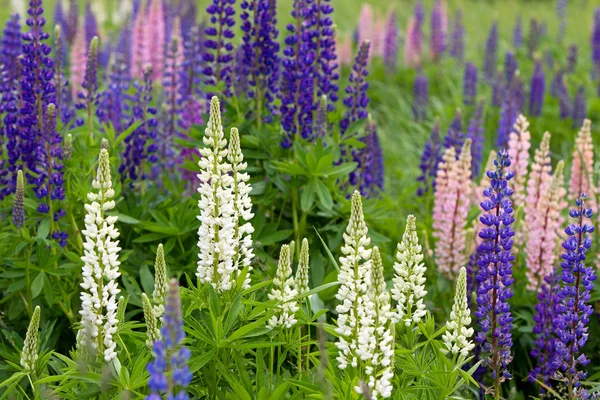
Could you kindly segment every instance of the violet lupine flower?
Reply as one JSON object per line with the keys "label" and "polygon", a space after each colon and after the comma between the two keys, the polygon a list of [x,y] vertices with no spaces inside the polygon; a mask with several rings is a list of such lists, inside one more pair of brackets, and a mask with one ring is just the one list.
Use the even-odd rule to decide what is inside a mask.
{"label": "violet lupine flower", "polygon": [[65,22],[65,14],[63,6],[63,2],[64,1],[60,0],[56,2],[54,12],[54,23],[55,27],[57,25],[61,27],[65,32],[69,29],[65,27],[66,20]]}
{"label": "violet lupine flower", "polygon": [[451,40],[450,56],[460,61],[464,61],[465,46],[464,41],[465,35],[465,31],[463,23],[463,16],[462,9],[458,9],[455,16],[454,25]]}
{"label": "violet lupine flower", "polygon": [[509,51],[505,55],[504,68],[506,83],[509,87],[518,68],[518,63],[514,53]]}
{"label": "violet lupine flower", "polygon": [[90,44],[93,38],[98,36],[98,24],[95,16],[91,7],[90,1],[89,0],[86,2],[85,15],[85,23],[84,21],[85,33],[86,45]]}
{"label": "violet lupine flower", "polygon": [[585,207],[586,194],[582,194],[576,201],[576,208],[571,210],[569,215],[577,221],[569,226],[564,231],[568,235],[563,244],[564,251],[561,264],[562,269],[561,276],[562,286],[559,290],[558,295],[560,302],[557,308],[557,314],[553,322],[557,338],[556,345],[557,354],[552,365],[564,376],[571,398],[587,398],[586,390],[581,387],[581,381],[587,377],[587,372],[578,370],[579,365],[586,366],[591,360],[581,351],[588,339],[588,329],[589,318],[593,312],[592,306],[587,304],[590,300],[594,281],[597,277],[593,267],[586,266],[587,251],[591,248],[592,241],[590,235],[594,230],[594,226],[586,224],[586,219],[592,218],[592,209]]}
{"label": "violet lupine flower", "polygon": [[573,127],[581,126],[584,120],[587,116],[587,109],[585,93],[585,89],[582,84],[578,89],[573,102],[573,116],[572,114],[573,122]]}
{"label": "violet lupine flower", "polygon": [[182,76],[181,81],[181,92],[184,99],[194,95],[200,95],[199,90],[202,84],[203,59],[204,49],[204,44],[203,29],[199,26],[193,27],[188,39],[184,40],[184,56],[181,71]]}
{"label": "violet lupine flower", "polygon": [[539,46],[543,35],[542,32],[543,29],[540,23],[534,17],[530,21],[527,43],[528,54],[531,58]]}
{"label": "violet lupine flower", "polygon": [[387,16],[384,39],[383,58],[384,63],[391,71],[395,71],[397,66],[399,49],[399,35],[398,20],[396,11],[392,9]]}
{"label": "violet lupine flower", "polygon": [[[77,109],[83,110],[87,110],[87,121],[89,133],[92,136],[92,117],[94,114],[93,107],[98,104],[98,98],[97,94],[98,88],[98,38],[94,37],[90,43],[89,49],[82,86],[82,90],[78,94],[79,101],[76,106]],[[76,121],[79,126],[83,125],[84,121],[81,117]]]}
{"label": "violet lupine flower", "polygon": [[23,175],[22,170],[18,170],[17,177],[15,184],[16,188],[14,201],[13,205],[12,216],[12,221],[16,228],[19,229],[23,227],[25,222],[24,198],[25,194],[25,187]]}
{"label": "violet lupine flower", "polygon": [[69,108],[69,101],[70,103],[68,86],[69,82],[66,78],[64,70],[65,66],[64,59],[64,55],[63,34],[60,26],[56,24],[54,31],[54,82],[56,89],[56,104],[57,116],[63,123],[67,123],[71,117],[71,111]]}
{"label": "violet lupine flower", "polygon": [[349,181],[352,186],[357,187],[363,196],[369,198],[377,195],[379,191],[383,190],[384,180],[384,171],[383,156],[381,147],[377,132],[377,127],[374,121],[369,117],[365,127],[365,136],[360,140],[366,145],[361,149],[354,149],[352,153],[353,161],[358,164],[357,168],[349,174]]}
{"label": "violet lupine flower", "polygon": [[[197,170],[197,162],[200,157],[200,153],[197,147],[194,146],[190,147],[184,147],[179,150],[179,156],[177,162],[179,165],[178,169],[182,181],[186,183],[187,188],[193,193],[198,188],[199,180]],[[186,133],[189,132],[193,125],[203,125],[203,120],[202,115],[204,112],[204,103],[201,103],[195,96],[190,96],[183,102],[180,123],[180,136],[188,142],[190,140]],[[186,162],[191,163],[192,168],[185,166]]]}
{"label": "violet lupine flower", "polygon": [[23,35],[23,57],[21,57],[21,103],[19,124],[21,128],[20,149],[21,158],[28,170],[34,173],[27,172],[27,178],[30,183],[40,184],[39,179],[35,175],[37,168],[37,158],[40,151],[39,145],[44,135],[44,119],[43,111],[47,109],[48,105],[56,103],[55,94],[55,88],[53,82],[53,61],[49,56],[52,50],[48,44],[49,34],[44,32],[45,20],[43,16],[42,0],[30,0],[29,5],[27,25],[31,29]]}
{"label": "violet lupine flower", "polygon": [[535,70],[534,71],[531,82],[529,102],[529,111],[530,115],[535,116],[540,116],[542,111],[545,93],[545,76],[542,63],[539,59],[536,62]]}
{"label": "violet lupine flower", "polygon": [[[159,130],[158,139],[158,158],[164,161],[164,164],[169,168],[174,165],[175,155],[175,148],[174,150],[175,139],[179,134],[180,120],[182,108],[181,89],[181,75],[179,73],[183,56],[183,47],[181,34],[173,32],[170,45],[168,47],[165,58],[166,62],[163,75],[163,86],[165,91],[166,103],[165,101],[166,111],[164,126]],[[175,25],[179,25],[178,21]]]}
{"label": "violet lupine flower", "polygon": [[[205,34],[207,37],[204,44],[206,50],[204,57],[205,67],[203,71],[206,77],[205,84],[217,87],[222,83],[224,85],[222,94],[226,97],[231,96],[233,50],[234,46],[231,42],[234,36],[233,26],[235,25],[235,21],[234,17],[235,13],[235,0],[213,0],[206,10],[210,17],[210,25],[205,28]],[[212,93],[207,93],[207,99],[212,98]]]}
{"label": "violet lupine flower", "polygon": [[457,109],[453,120],[444,139],[444,148],[447,149],[451,147],[455,148],[457,157],[459,156],[462,148],[465,141],[465,135],[463,129],[462,117],[462,113],[461,109]]}
{"label": "violet lupine flower", "polygon": [[513,130],[513,126],[521,111],[522,107],[522,85],[520,79],[515,79],[512,86],[511,90],[507,93],[505,98],[502,103],[498,125],[497,136],[497,147],[505,147],[508,142],[510,134]]}
{"label": "violet lupine flower", "polygon": [[439,60],[442,56],[446,49],[446,32],[444,28],[444,9],[441,0],[436,0],[433,7],[431,15],[431,27],[430,50],[431,58],[435,61]]}
{"label": "violet lupine flower", "polygon": [[490,29],[490,31],[486,43],[485,55],[483,69],[483,78],[488,82],[492,82],[496,71],[497,57],[498,35],[498,31],[497,22],[495,22]]}
{"label": "violet lupine flower", "polygon": [[476,66],[472,63],[468,62],[465,67],[463,89],[463,103],[466,105],[471,105],[475,103],[475,99],[477,96],[478,70]]}
{"label": "violet lupine flower", "polygon": [[192,34],[192,29],[196,24],[196,18],[198,14],[197,9],[197,5],[195,0],[180,1],[178,14],[180,18],[182,32],[184,41],[189,40]]}
{"label": "violet lupine flower", "polygon": [[125,130],[125,123],[127,119],[127,112],[129,109],[129,104],[130,96],[127,94],[130,87],[130,80],[126,65],[123,60],[123,56],[118,53],[110,68],[108,86],[103,92],[99,94],[99,104],[96,113],[100,121],[105,124],[110,122],[113,126],[116,133],[119,134]]}
{"label": "violet lupine flower", "polygon": [[595,9],[594,18],[594,22],[593,29],[591,37],[592,62],[595,67],[594,73],[596,78],[600,72],[600,7]]}
{"label": "violet lupine flower", "polygon": [[550,50],[547,50],[544,52],[543,59],[548,69],[553,70],[555,69],[555,60],[554,56]]}
{"label": "violet lupine flower", "polygon": [[[537,295],[538,302],[535,307],[535,313],[533,317],[535,324],[533,328],[533,332],[535,336],[534,344],[530,353],[531,357],[536,359],[535,366],[529,374],[529,380],[532,382],[539,380],[547,386],[552,386],[551,380],[554,376],[556,371],[553,360],[556,358],[556,343],[557,339],[554,334],[554,321],[557,315],[558,307],[560,300],[558,293],[560,289],[558,275],[554,269],[545,278],[540,291]],[[541,393],[546,393],[545,387],[541,387]]]}
{"label": "violet lupine flower", "polygon": [[[328,98],[328,107],[329,111],[334,111],[334,104],[339,99],[337,94],[339,87],[337,82],[339,79],[339,65],[336,59],[336,45],[334,25],[331,16],[334,10],[331,4],[331,0],[315,0],[312,6],[310,17],[312,44],[315,54],[315,65],[316,95],[316,100],[325,94]],[[275,4],[272,0],[272,13],[274,13]],[[313,108],[317,108],[317,104],[313,104]],[[272,85],[277,85],[275,80]]]}
{"label": "violet lupine flower", "polygon": [[561,119],[565,119],[572,116],[574,112],[573,105],[567,88],[564,80],[561,73],[559,76],[555,77],[556,83],[556,94],[558,98],[559,102],[559,115]]}
{"label": "violet lupine flower", "polygon": [[577,45],[573,44],[569,46],[569,50],[567,58],[567,66],[565,70],[566,73],[574,73],[577,65],[578,52],[578,48]]}
{"label": "violet lupine flower", "polygon": [[515,49],[517,49],[521,47],[523,43],[522,17],[520,16],[519,16],[515,24],[513,31],[512,42]]}
{"label": "violet lupine flower", "polygon": [[407,23],[405,38],[404,57],[404,63],[407,68],[416,68],[420,66],[422,59],[422,43],[423,39],[421,29],[414,17],[411,17]]}
{"label": "violet lupine flower", "polygon": [[[279,31],[276,26],[276,12],[274,0],[243,0],[241,5],[242,11],[241,16],[241,29],[243,33],[243,43],[240,49],[242,57],[241,63],[235,62],[242,67],[242,74],[247,80],[251,89],[245,91],[249,97],[255,99],[257,116],[260,120],[258,124],[271,121],[273,115],[276,111],[273,103],[278,93],[279,87],[280,65],[279,52],[280,46],[277,40]],[[267,114],[263,112],[263,107],[267,109]],[[240,88],[236,84],[236,91]]]}
{"label": "violet lupine flower", "polygon": [[467,130],[467,138],[471,140],[472,144],[471,146],[472,164],[471,162],[473,176],[479,177],[480,172],[484,140],[485,125],[484,116],[484,101],[482,98],[478,103],[476,108],[469,121],[469,124]]}
{"label": "violet lupine flower", "polygon": [[493,82],[492,95],[492,105],[496,107],[501,106],[504,100],[506,89],[505,80],[503,75],[501,71],[497,71],[494,78]]}
{"label": "violet lupine flower", "polygon": [[65,31],[65,37],[68,43],[72,44],[76,33],[78,29],[79,17],[79,4],[78,0],[69,0],[69,6],[64,26],[62,26]]}
{"label": "violet lupine flower", "polygon": [[439,164],[442,158],[442,145],[440,137],[440,122],[438,117],[435,121],[429,138],[424,147],[419,166],[421,173],[417,179],[421,184],[417,192],[417,196],[423,196],[431,188],[435,188],[435,179]]}
{"label": "violet lupine flower", "polygon": [[414,10],[414,17],[416,22],[419,26],[423,26],[423,25],[425,21],[425,9],[422,0],[417,0]]}
{"label": "violet lupine flower", "polygon": [[356,56],[352,71],[349,78],[349,84],[346,88],[347,95],[343,102],[347,109],[344,117],[340,122],[341,133],[344,134],[352,122],[363,119],[368,116],[367,107],[369,103],[369,99],[367,92],[369,85],[366,79],[368,75],[368,71],[367,64],[370,47],[370,42],[366,41],[361,44],[359,51]]}
{"label": "violet lupine flower", "polygon": [[132,109],[133,118],[131,124],[135,121],[140,121],[143,123],[136,129],[124,140],[125,144],[125,150],[122,156],[123,161],[119,168],[119,171],[122,181],[129,179],[132,185],[137,180],[146,178],[144,162],[155,163],[158,159],[155,154],[157,147],[154,142],[156,135],[155,129],[158,123],[155,117],[157,110],[150,106],[152,99],[153,84],[152,75],[152,67],[147,65],[144,72],[144,78],[142,82],[135,82],[134,84],[136,91],[134,102]]}
{"label": "violet lupine flower", "polygon": [[427,110],[428,100],[428,81],[427,77],[423,73],[421,69],[414,82],[413,93],[413,114],[416,121],[421,121],[425,119]]}
{"label": "violet lupine flower", "polygon": [[485,199],[480,205],[485,213],[480,218],[482,226],[479,236],[482,240],[477,250],[479,255],[478,264],[480,269],[477,278],[477,299],[478,309],[475,313],[480,322],[481,330],[476,337],[476,341],[480,344],[485,367],[492,370],[494,392],[498,397],[501,382],[513,378],[507,368],[512,359],[511,351],[512,343],[511,329],[513,320],[508,302],[513,294],[511,288],[513,282],[512,271],[512,263],[515,257],[512,253],[512,239],[514,233],[510,225],[514,222],[511,199],[512,191],[507,183],[515,176],[513,172],[508,169],[512,163],[506,150],[500,150],[495,161],[496,170],[486,172],[491,180],[490,186],[484,190]]}
{"label": "violet lupine flower", "polygon": [[153,346],[154,361],[149,363],[147,367],[150,374],[148,385],[151,393],[145,400],[162,400],[162,394],[165,394],[167,399],[190,400],[186,390],[192,379],[192,374],[187,364],[190,357],[190,351],[182,344],[185,337],[183,326],[179,288],[176,280],[172,279],[169,283],[162,323],[161,334],[162,339],[155,342]]}
{"label": "violet lupine flower", "polygon": [[20,18],[18,14],[13,14],[7,22],[3,31],[1,51],[1,63],[4,67],[5,73],[7,74],[6,78],[9,80],[15,80],[19,66],[19,61],[18,57],[22,54],[21,29]]}
{"label": "violet lupine flower", "polygon": [[556,0],[556,11],[559,22],[559,26],[558,41],[562,41],[563,37],[565,36],[566,28],[566,12],[567,0]]}

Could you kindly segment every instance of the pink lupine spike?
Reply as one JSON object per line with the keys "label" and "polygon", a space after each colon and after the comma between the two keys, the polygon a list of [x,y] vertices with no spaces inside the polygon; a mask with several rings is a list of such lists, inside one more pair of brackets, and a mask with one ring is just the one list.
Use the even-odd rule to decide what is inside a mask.
{"label": "pink lupine spike", "polygon": [[595,186],[593,169],[594,163],[594,147],[591,132],[591,120],[585,119],[576,139],[573,154],[573,158],[568,196],[569,200],[573,201],[583,193],[587,193],[586,207],[592,208],[593,212],[597,213],[597,204],[596,199],[597,191]]}
{"label": "pink lupine spike", "polygon": [[182,30],[180,21],[180,17],[176,17],[173,22],[172,32],[171,39],[176,38],[177,40],[177,54],[176,65],[180,68],[184,61],[184,48]]}
{"label": "pink lupine spike", "polygon": [[383,57],[384,49],[385,38],[386,26],[386,20],[380,17],[376,17],[374,21],[371,44],[371,48],[370,55],[378,57]]}
{"label": "pink lupine spike", "polygon": [[466,233],[467,217],[470,205],[472,187],[471,182],[471,140],[467,139],[461,151],[460,158],[456,160],[456,150],[452,147],[446,150],[437,173],[434,206],[434,237],[438,240],[435,249],[436,263],[439,271],[449,278],[454,278],[467,261],[466,247]]}
{"label": "pink lupine spike", "polygon": [[352,40],[350,34],[346,34],[336,45],[336,57],[340,65],[352,65]]}
{"label": "pink lupine spike", "polygon": [[414,17],[411,16],[407,24],[405,39],[404,56],[404,62],[406,67],[411,68],[416,68],[421,65],[422,57],[422,35],[419,25]]}
{"label": "pink lupine spike", "polygon": [[515,174],[512,187],[514,192],[513,199],[513,206],[515,209],[524,205],[525,197],[524,189],[527,176],[529,157],[529,150],[531,146],[531,136],[528,130],[530,124],[523,115],[519,115],[514,125],[513,130],[510,134],[508,144],[508,152],[512,162],[511,167]]}
{"label": "pink lupine spike", "polygon": [[526,225],[529,229],[529,233],[526,245],[527,263],[527,290],[538,291],[545,277],[553,270],[557,253],[555,252],[558,245],[558,231],[561,226],[560,221],[561,201],[561,187],[564,182],[564,160],[558,164],[554,175],[551,179],[550,185],[544,189],[540,195],[533,219],[530,225]]}
{"label": "pink lupine spike", "polygon": [[132,32],[131,57],[131,74],[134,79],[141,79],[143,76],[143,72],[146,64],[150,62],[148,51],[146,44],[146,33],[147,23],[144,10],[146,9],[142,3],[134,21]]}
{"label": "pink lupine spike", "polygon": [[82,85],[84,80],[86,65],[88,51],[85,33],[85,28],[83,19],[79,22],[71,49],[70,60],[70,74],[72,97],[73,99],[77,99],[78,94],[82,89]]}
{"label": "pink lupine spike", "polygon": [[359,20],[357,30],[357,41],[359,44],[364,42],[366,40],[373,41],[374,21],[374,14],[373,9],[369,3],[363,3],[360,12],[359,16]]}
{"label": "pink lupine spike", "polygon": [[166,30],[164,10],[162,0],[151,0],[148,10],[147,21],[148,28],[145,31],[145,43],[146,47],[149,51],[149,62],[153,67],[153,79],[158,79],[162,76],[162,72],[164,67],[164,54],[166,46]]}

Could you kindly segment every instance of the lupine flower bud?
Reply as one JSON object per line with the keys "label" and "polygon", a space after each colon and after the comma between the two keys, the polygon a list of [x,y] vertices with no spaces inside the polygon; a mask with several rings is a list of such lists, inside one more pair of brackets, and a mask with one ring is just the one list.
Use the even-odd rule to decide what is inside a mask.
{"label": "lupine flower bud", "polygon": [[465,267],[461,267],[456,283],[455,299],[450,316],[450,320],[446,322],[446,332],[441,336],[448,350],[443,349],[444,352],[450,352],[454,355],[460,354],[461,358],[467,358],[475,346],[473,342],[470,338],[474,332],[473,328],[470,328],[471,320],[470,311],[467,304],[467,280]]}
{"label": "lupine flower bud", "polygon": [[582,84],[578,89],[573,102],[573,127],[581,125],[587,116],[587,109],[585,93],[585,88]]}
{"label": "lupine flower bud", "polygon": [[300,257],[299,262],[294,281],[296,289],[299,295],[306,293],[309,289],[309,278],[308,274],[309,270],[309,245],[308,241],[305,237],[302,242],[300,253]]}
{"label": "lupine flower bud", "polygon": [[23,228],[25,218],[24,201],[24,194],[25,186],[23,174],[23,171],[19,169],[17,174],[17,178],[15,196],[12,214],[12,220],[17,229]]}
{"label": "lupine flower bud", "polygon": [[392,9],[388,14],[385,27],[384,44],[383,53],[384,63],[390,70],[395,71],[397,66],[398,59],[399,43],[398,23],[396,11]]}
{"label": "lupine flower bud", "polygon": [[505,54],[504,69],[506,86],[509,87],[513,79],[518,68],[518,63],[516,57],[514,53],[509,51]]}
{"label": "lupine flower bud", "polygon": [[468,62],[465,67],[464,77],[463,96],[463,103],[466,105],[473,105],[477,96],[477,91],[478,71],[476,66],[472,63]]}
{"label": "lupine flower bud", "polygon": [[464,40],[465,32],[463,22],[463,18],[462,9],[458,9],[455,15],[454,26],[451,38],[450,56],[455,58],[461,62],[464,60],[465,47]]}
{"label": "lupine flower bud", "polygon": [[531,82],[531,88],[529,102],[529,113],[533,116],[539,116],[541,115],[545,92],[545,76],[542,64],[539,58],[536,62],[535,70],[534,71]]}
{"label": "lupine flower bud", "polygon": [[517,49],[521,47],[523,43],[523,38],[522,21],[522,17],[519,15],[514,27],[513,32],[512,40],[514,48]]}
{"label": "lupine flower bud", "polygon": [[343,102],[347,109],[345,113],[345,117],[340,121],[340,128],[343,135],[346,131],[352,122],[366,118],[368,115],[367,108],[369,103],[369,99],[367,92],[369,85],[366,79],[368,75],[367,63],[370,49],[370,41],[364,41],[360,46],[359,50],[356,56],[352,72],[349,78],[349,84],[346,89],[347,95]]}
{"label": "lupine flower bud", "polygon": [[277,304],[275,314],[268,321],[267,326],[271,328],[284,327],[288,329],[292,327],[297,322],[295,315],[299,308],[296,301],[292,299],[298,295],[298,291],[294,287],[294,280],[292,276],[290,249],[288,245],[283,245],[281,248],[276,275],[273,281],[273,287],[267,298],[271,300],[277,300]]}
{"label": "lupine flower bud", "polygon": [[441,0],[436,0],[433,6],[433,9],[431,15],[431,28],[430,51],[431,58],[435,61],[439,60],[442,56],[446,49],[446,30],[447,26],[445,26],[445,18],[446,18],[444,6]]}
{"label": "lupine flower bud", "polygon": [[38,342],[40,319],[40,306],[36,306],[32,315],[23,346],[20,362],[21,365],[27,373],[35,372],[36,364],[38,358],[38,354],[37,350]]}
{"label": "lupine flower bud", "polygon": [[154,311],[156,318],[162,317],[164,310],[164,304],[167,292],[167,273],[163,245],[159,243],[157,250],[155,264],[155,278],[153,295]]}
{"label": "lupine flower bud", "polygon": [[147,337],[146,344],[151,350],[153,347],[155,342],[161,339],[159,327],[158,329],[157,317],[154,312],[152,305],[146,294],[142,292],[142,302],[144,317],[146,323],[147,331]]}
{"label": "lupine flower bud", "polygon": [[416,121],[421,121],[425,119],[427,111],[428,99],[428,80],[421,70],[415,79],[414,83],[413,96],[413,114]]}
{"label": "lupine flower bud", "polygon": [[483,77],[486,81],[490,82],[493,80],[496,69],[497,57],[497,53],[498,31],[497,22],[495,22],[490,29],[490,30],[486,44],[485,56],[483,70]]}

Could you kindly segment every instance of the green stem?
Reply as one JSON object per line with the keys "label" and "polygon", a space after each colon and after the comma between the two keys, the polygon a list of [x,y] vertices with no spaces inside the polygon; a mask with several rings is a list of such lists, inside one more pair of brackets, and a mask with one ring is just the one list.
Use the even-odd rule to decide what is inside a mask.
{"label": "green stem", "polygon": [[[30,266],[31,248],[29,244],[25,253],[26,259],[25,269],[26,287],[26,303],[27,311],[30,317],[32,316],[32,292],[31,287],[30,270]],[[25,228],[20,228],[23,229]]]}
{"label": "green stem", "polygon": [[298,251],[300,247],[300,235],[298,219],[298,204],[297,206],[298,198],[298,193],[296,189],[292,192],[292,214],[293,222],[294,236],[296,244],[297,244],[296,249]]}

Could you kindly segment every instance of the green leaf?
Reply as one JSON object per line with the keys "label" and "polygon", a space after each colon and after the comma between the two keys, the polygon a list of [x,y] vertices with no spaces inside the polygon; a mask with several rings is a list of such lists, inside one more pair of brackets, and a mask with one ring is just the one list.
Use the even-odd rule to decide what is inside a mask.
{"label": "green leaf", "polygon": [[216,352],[216,348],[213,348],[197,356],[191,357],[189,362],[190,372],[194,373],[206,365],[212,358]]}
{"label": "green leaf", "polygon": [[47,218],[43,218],[38,227],[38,238],[45,239],[47,238],[50,230],[51,221],[49,217]]}
{"label": "green leaf", "polygon": [[358,164],[354,162],[349,162],[351,163],[346,163],[331,167],[321,171],[320,175],[324,176],[328,178],[337,178],[342,177],[347,175],[354,170],[355,170]]}
{"label": "green leaf", "polygon": [[118,221],[126,224],[130,224],[133,225],[138,224],[141,222],[139,220],[127,215],[118,213],[119,214],[116,214],[118,218]]}
{"label": "green leaf", "polygon": [[328,188],[327,187],[320,179],[316,179],[316,191],[318,196],[321,203],[325,209],[329,210],[333,208],[333,200]]}
{"label": "green leaf", "polygon": [[43,288],[44,284],[44,278],[45,274],[41,271],[34,279],[32,283],[31,284],[32,298],[36,298],[41,292]]}
{"label": "green leaf", "polygon": [[301,196],[300,200],[300,204],[302,211],[307,212],[312,206],[314,202],[315,198],[315,191],[316,187],[314,179],[311,179],[308,184],[304,186]]}
{"label": "green leaf", "polygon": [[135,122],[126,129],[123,133],[119,134],[114,143],[115,148],[116,147],[128,137],[136,129],[140,126],[141,126],[142,122],[141,120],[138,120]]}
{"label": "green leaf", "polygon": [[338,272],[340,271],[339,265],[338,264],[335,258],[329,249],[327,245],[321,236],[316,228],[317,227],[314,227],[315,231],[321,242],[330,260]]}
{"label": "green leaf", "polygon": [[264,246],[268,246],[285,240],[293,234],[293,230],[280,230],[261,237],[256,239]]}
{"label": "green leaf", "polygon": [[147,265],[142,265],[139,270],[141,283],[145,293],[152,293],[154,289],[154,279]]}
{"label": "green leaf", "polygon": [[286,162],[273,162],[274,167],[279,171],[285,173],[292,175],[308,175],[307,171],[302,167],[301,166],[294,163]]}

